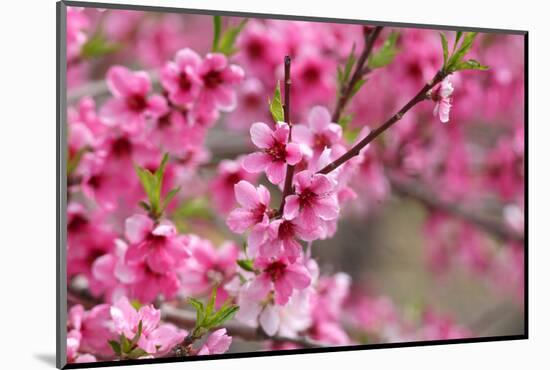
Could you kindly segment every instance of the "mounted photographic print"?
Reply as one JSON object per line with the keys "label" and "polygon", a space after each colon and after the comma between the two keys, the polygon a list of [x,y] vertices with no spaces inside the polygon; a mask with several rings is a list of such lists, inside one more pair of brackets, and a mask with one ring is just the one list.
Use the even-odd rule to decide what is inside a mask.
{"label": "mounted photographic print", "polygon": [[527,129],[526,32],[364,21],[76,2],[58,2],[58,367],[70,368],[168,362],[527,338],[526,147]]}

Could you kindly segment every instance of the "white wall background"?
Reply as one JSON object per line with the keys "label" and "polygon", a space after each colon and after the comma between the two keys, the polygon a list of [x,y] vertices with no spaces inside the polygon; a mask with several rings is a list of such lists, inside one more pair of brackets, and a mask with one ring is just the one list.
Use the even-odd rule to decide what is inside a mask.
{"label": "white wall background", "polygon": [[[55,0],[12,0],[3,2],[0,14],[0,198],[0,333],[2,368],[54,368],[55,340],[55,46]],[[239,0],[126,0],[135,4],[158,5],[300,15],[502,28],[530,30],[530,86],[529,175],[530,309],[530,340],[519,341],[351,352],[142,366],[140,369],[280,369],[284,367],[315,369],[396,368],[449,369],[480,368],[517,369],[547,362],[550,305],[548,283],[549,279],[550,245],[546,227],[550,186],[549,159],[550,123],[547,118],[550,57],[550,33],[548,12],[543,2],[512,1],[446,0],[419,1],[403,0],[368,1],[347,0],[321,1],[274,0],[266,1]]]}

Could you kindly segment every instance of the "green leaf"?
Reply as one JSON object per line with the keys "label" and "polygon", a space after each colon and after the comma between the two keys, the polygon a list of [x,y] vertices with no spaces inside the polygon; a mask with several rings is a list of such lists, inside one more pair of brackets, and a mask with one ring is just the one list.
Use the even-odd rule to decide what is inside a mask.
{"label": "green leaf", "polygon": [[351,71],[356,61],[355,52],[356,45],[354,43],[350,52],[347,59],[343,69],[339,66],[337,70],[338,74],[338,80],[340,87],[344,85],[348,80],[351,74]]}
{"label": "green leaf", "polygon": [[214,286],[211,294],[209,300],[205,309],[205,316],[207,320],[208,320],[214,310],[217,294],[217,286]]}
{"label": "green leaf", "polygon": [[204,312],[204,307],[203,303],[196,299],[189,296],[188,301],[195,309],[196,311],[196,321],[195,325],[196,327],[200,327],[205,317]]}
{"label": "green leaf", "polygon": [[171,190],[168,193],[164,199],[162,203],[161,210],[161,212],[163,212],[170,202],[177,194],[180,191],[181,187],[182,186],[178,186],[178,187]]}
{"label": "green leaf", "polygon": [[150,212],[151,210],[150,205],[143,201],[139,201],[138,204],[138,205],[142,207],[145,211]]}
{"label": "green leaf", "polygon": [[449,54],[448,53],[448,42],[446,37],[444,33],[442,32],[440,32],[441,43],[443,52],[443,58],[444,60],[443,69],[445,69],[447,64]]}
{"label": "green leaf", "polygon": [[237,26],[228,28],[221,37],[219,44],[218,51],[228,56],[232,55],[238,51],[234,46],[237,38],[240,33],[244,28],[248,20],[249,19],[243,19]]}
{"label": "green leaf", "polygon": [[149,206],[152,208],[153,204],[152,200],[153,198],[153,194],[155,187],[155,178],[153,174],[148,170],[142,167],[136,166],[135,169],[141,184],[150,202]]}
{"label": "green leaf", "polygon": [[89,151],[89,148],[85,147],[80,149],[71,157],[70,157],[67,163],[67,176],[71,175],[78,166],[84,154],[88,151]]}
{"label": "green leaf", "polygon": [[455,37],[455,39],[453,47],[453,53],[452,51],[453,55],[463,34],[463,32],[461,31],[457,31]]}
{"label": "green leaf", "polygon": [[139,300],[137,299],[132,299],[130,302],[130,303],[135,310],[137,311],[143,306]]}
{"label": "green leaf", "polygon": [[278,80],[272,101],[269,101],[270,111],[275,122],[280,122],[284,121],[284,111],[281,100],[280,82]]}
{"label": "green leaf", "polygon": [[135,347],[129,354],[128,352],[128,358],[131,359],[137,359],[144,356],[148,355],[148,353],[146,351],[139,347]]}
{"label": "green leaf", "polygon": [[212,46],[212,50],[213,52],[217,52],[219,48],[219,44],[221,32],[221,17],[219,16],[214,16],[213,18],[214,32],[213,42]]}
{"label": "green leaf", "polygon": [[455,71],[466,70],[488,70],[489,68],[488,66],[482,65],[476,60],[472,59],[469,60],[460,62],[454,69]]}
{"label": "green leaf", "polygon": [[128,339],[124,334],[121,334],[120,337],[120,344],[122,353],[128,353],[131,351],[132,347],[131,343]]}
{"label": "green leaf", "polygon": [[111,42],[105,38],[105,36],[101,33],[96,33],[82,45],[80,52],[81,57],[85,59],[97,58],[115,52],[120,49],[121,45],[119,43]]}
{"label": "green leaf", "polygon": [[140,320],[138,325],[138,329],[131,341],[131,348],[133,348],[138,342],[141,336],[143,327],[142,320]]}
{"label": "green leaf", "polygon": [[380,68],[385,66],[391,63],[399,51],[396,46],[399,35],[399,33],[393,30],[378,51],[374,54],[369,57],[368,65],[370,69]]}
{"label": "green leaf", "polygon": [[475,32],[466,32],[462,38],[462,42],[460,46],[449,59],[447,67],[450,72],[455,71],[457,66],[461,63],[464,57],[473,46],[473,42],[478,33]]}
{"label": "green leaf", "polygon": [[212,317],[209,323],[209,328],[212,328],[220,326],[227,321],[228,321],[233,318],[236,313],[238,312],[239,308],[240,307],[235,305],[231,305],[229,306],[222,306],[219,311],[215,313]]}
{"label": "green leaf", "polygon": [[368,80],[364,79],[359,79],[354,85],[351,92],[350,97],[353,97],[361,88],[365,83]]}
{"label": "green leaf", "polygon": [[348,115],[343,115],[339,118],[338,123],[343,128],[345,129],[353,119],[353,115],[351,114],[346,114]]}
{"label": "green leaf", "polygon": [[119,356],[121,355],[121,348],[119,342],[118,342],[114,340],[109,340],[108,342],[114,353]]}
{"label": "green leaf", "polygon": [[237,260],[237,263],[243,270],[251,272],[254,272],[255,270],[253,266],[253,261],[250,259],[241,259]]}

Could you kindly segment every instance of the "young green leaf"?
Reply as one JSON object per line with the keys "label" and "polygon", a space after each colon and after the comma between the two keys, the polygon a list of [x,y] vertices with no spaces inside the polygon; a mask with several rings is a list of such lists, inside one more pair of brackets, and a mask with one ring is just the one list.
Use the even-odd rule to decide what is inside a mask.
{"label": "young green leaf", "polygon": [[138,329],[136,333],[132,339],[130,344],[131,344],[132,349],[137,344],[141,336],[143,327],[142,320],[140,320],[138,324]]}
{"label": "young green leaf", "polygon": [[194,298],[188,297],[188,302],[195,308],[196,312],[196,321],[195,325],[196,327],[200,327],[205,317],[204,311],[204,307],[203,303],[198,300]]}
{"label": "young green leaf", "polygon": [[122,355],[121,354],[121,348],[119,342],[118,342],[114,340],[109,340],[108,343],[112,349],[114,353],[118,356]]}
{"label": "young green leaf", "polygon": [[228,56],[232,55],[238,51],[234,45],[238,36],[244,28],[248,20],[249,19],[243,19],[237,26],[233,27],[229,27],[223,34],[220,39],[219,44],[218,51]]}
{"label": "young green leaf", "polygon": [[150,206],[145,202],[143,201],[139,201],[138,204],[141,207],[147,212],[150,212],[151,210]]}
{"label": "young green leaf", "polygon": [[213,312],[214,312],[214,310],[217,294],[217,286],[214,286],[211,294],[209,300],[205,309],[205,316],[207,319],[208,320]]}
{"label": "young green leaf", "polygon": [[456,71],[456,67],[461,63],[464,57],[469,51],[472,48],[474,40],[478,33],[472,32],[466,32],[462,38],[462,42],[460,46],[453,54],[449,59],[447,67],[450,72]]}
{"label": "young green leaf", "polygon": [[220,326],[227,321],[233,318],[238,311],[240,306],[232,305],[229,306],[222,306],[219,311],[216,312],[212,317],[209,322],[209,327],[212,328]]}
{"label": "young green leaf", "polygon": [[343,115],[339,118],[338,123],[343,128],[345,129],[353,119],[353,115],[351,114],[346,114],[348,115]]}
{"label": "young green leaf", "polygon": [[212,50],[213,52],[217,52],[219,48],[219,44],[221,32],[221,17],[219,16],[215,16],[213,17],[214,35],[213,39]]}
{"label": "young green leaf", "polygon": [[353,97],[361,88],[364,85],[367,80],[365,79],[359,79],[355,84],[352,89],[350,96],[351,97]]}
{"label": "young green leaf", "polygon": [[368,67],[372,69],[379,68],[383,67],[391,63],[399,51],[396,45],[400,33],[394,31],[390,33],[390,34],[378,51],[370,56],[368,63]]}
{"label": "young green leaf", "polygon": [[131,359],[137,359],[144,356],[148,355],[148,353],[146,351],[139,347],[137,347],[128,353],[128,358]]}
{"label": "young green leaf", "polygon": [[255,271],[253,265],[253,261],[249,259],[239,259],[238,261],[237,259],[237,264],[244,270],[246,271],[253,272]]}
{"label": "young green leaf", "polygon": [[281,97],[280,84],[278,80],[272,101],[269,101],[270,111],[275,122],[285,121],[284,120],[284,111],[281,100]]}
{"label": "young green leaf", "polygon": [[85,59],[98,58],[117,51],[121,46],[120,44],[107,40],[104,35],[100,33],[96,33],[83,44],[81,48],[80,53],[81,57]]}
{"label": "young green leaf", "polygon": [[444,61],[443,68],[444,70],[446,68],[449,54],[448,53],[448,42],[446,37],[444,33],[442,32],[440,32],[440,36],[443,53],[443,57]]}
{"label": "young green leaf", "polygon": [[170,202],[177,194],[180,191],[181,187],[182,186],[178,186],[178,187],[171,190],[168,193],[164,199],[162,203],[161,210],[162,213],[166,208]]}
{"label": "young green leaf", "polygon": [[121,334],[120,337],[120,344],[122,353],[128,353],[131,351],[132,347],[131,343],[128,339],[124,334]]}
{"label": "young green leaf", "polygon": [[455,39],[453,47],[453,53],[452,51],[453,55],[459,42],[463,34],[463,32],[461,31],[457,31],[455,37]]}
{"label": "young green leaf", "polygon": [[78,166],[83,156],[89,149],[90,148],[85,147],[80,149],[74,154],[74,155],[70,157],[67,163],[67,176],[71,175]]}
{"label": "young green leaf", "polygon": [[482,65],[476,60],[472,59],[469,60],[460,62],[455,68],[455,71],[466,70],[488,70],[489,68],[488,66]]}

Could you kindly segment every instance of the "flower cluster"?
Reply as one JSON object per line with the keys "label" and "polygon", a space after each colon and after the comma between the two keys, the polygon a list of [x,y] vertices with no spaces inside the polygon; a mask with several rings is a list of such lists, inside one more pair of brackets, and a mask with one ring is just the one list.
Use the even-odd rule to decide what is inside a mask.
{"label": "flower cluster", "polygon": [[[398,193],[411,196],[427,205],[421,219],[428,270],[440,279],[446,272],[463,269],[504,294],[512,293],[521,307],[523,294],[524,148],[522,63],[517,60],[518,40],[504,36],[473,43],[476,34],[468,32],[453,37],[458,45],[446,45],[448,36],[427,30],[388,30],[376,27],[305,22],[214,17],[214,40],[207,38],[212,28],[211,16],[152,15],[145,12],[69,8],[67,15],[67,63],[69,83],[67,190],[67,267],[70,295],[67,328],[67,362],[77,362],[221,354],[231,350],[233,335],[261,342],[266,348],[277,349],[471,337],[477,333],[428,306],[400,307],[380,291],[361,258],[380,242],[365,220],[376,215]],[[503,223],[497,231],[457,207],[491,213]],[[72,87],[87,88],[87,80],[104,80],[105,91],[82,97]],[[477,73],[487,67],[456,53],[463,45],[469,56],[490,62],[491,73]],[[477,139],[471,135],[489,127],[487,135]],[[357,238],[348,238],[352,227],[361,229]],[[404,205],[406,218],[417,206]],[[371,55],[359,56],[372,43]],[[390,234],[401,234],[392,221]],[[292,70],[283,63],[292,59]],[[348,273],[333,271],[342,266]]]}

